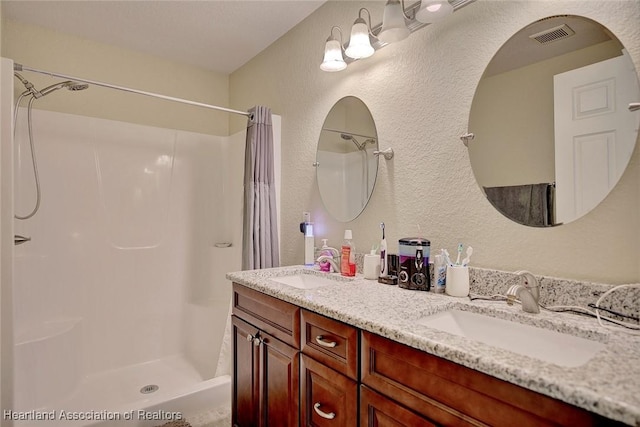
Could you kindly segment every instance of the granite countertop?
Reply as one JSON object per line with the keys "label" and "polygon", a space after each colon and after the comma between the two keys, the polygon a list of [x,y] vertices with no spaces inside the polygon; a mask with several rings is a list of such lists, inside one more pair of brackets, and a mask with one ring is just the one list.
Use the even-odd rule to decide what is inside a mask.
{"label": "granite countertop", "polygon": [[[424,351],[451,361],[615,420],[640,427],[640,337],[620,327],[606,328],[599,325],[596,319],[565,313],[554,313],[543,310],[537,314],[524,313],[519,305],[510,306],[501,301],[478,301],[427,292],[408,290],[364,279],[360,274],[354,279],[331,274],[336,279],[344,283],[312,289],[299,289],[268,279],[276,276],[293,275],[304,271],[311,274],[328,275],[300,266],[228,273],[227,278],[232,281],[315,312]],[[577,367],[563,367],[444,332],[416,323],[418,319],[448,309],[462,309],[563,332],[604,343],[606,347],[585,364]]]}

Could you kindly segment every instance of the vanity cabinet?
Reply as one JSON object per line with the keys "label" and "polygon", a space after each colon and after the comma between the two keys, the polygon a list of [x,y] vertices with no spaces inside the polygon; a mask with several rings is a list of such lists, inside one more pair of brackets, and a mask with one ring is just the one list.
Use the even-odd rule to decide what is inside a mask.
{"label": "vanity cabinet", "polygon": [[440,426],[618,426],[623,425],[587,411],[397,342],[315,313],[234,283],[233,292],[233,340],[232,423],[236,427],[297,426],[423,427]]}
{"label": "vanity cabinet", "polygon": [[358,409],[358,329],[354,327],[303,309],[301,315],[302,368],[301,373],[301,409],[303,426],[328,426],[345,427],[357,425]]}
{"label": "vanity cabinet", "polygon": [[360,393],[360,404],[361,418],[360,427],[404,427],[408,426],[415,427],[436,427],[434,424],[425,418],[407,409],[390,399],[372,390],[366,386],[362,385]]}
{"label": "vanity cabinet", "polygon": [[300,309],[296,306],[241,286],[234,284],[232,313],[233,339],[232,422],[236,427],[299,426],[300,360]]}
{"label": "vanity cabinet", "polygon": [[[456,426],[475,426],[500,425],[521,427],[619,425],[587,411],[512,384],[377,335],[362,331],[361,344],[361,381],[364,389],[371,388],[409,410],[439,425]],[[361,417],[382,417],[393,413],[388,402],[384,404],[368,397],[363,393],[362,401],[374,409],[365,410],[365,404],[361,405],[362,410]],[[379,424],[370,419],[362,421],[361,426],[396,425],[391,423]],[[367,399],[374,402],[368,404]]]}

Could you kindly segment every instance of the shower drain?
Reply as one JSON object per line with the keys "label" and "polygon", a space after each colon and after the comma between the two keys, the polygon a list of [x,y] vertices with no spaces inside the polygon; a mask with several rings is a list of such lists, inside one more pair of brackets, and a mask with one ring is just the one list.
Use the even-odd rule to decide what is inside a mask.
{"label": "shower drain", "polygon": [[144,386],[140,389],[140,393],[145,394],[149,394],[154,392],[158,390],[159,388],[159,386],[152,384]]}

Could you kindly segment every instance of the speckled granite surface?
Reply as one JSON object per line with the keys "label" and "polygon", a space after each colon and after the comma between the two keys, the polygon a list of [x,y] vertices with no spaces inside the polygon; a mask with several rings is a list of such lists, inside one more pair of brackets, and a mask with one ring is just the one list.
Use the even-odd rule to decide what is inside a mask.
{"label": "speckled granite surface", "polygon": [[[543,312],[536,314],[525,313],[519,306],[508,306],[505,302],[489,301],[471,301],[467,298],[457,298],[425,292],[407,290],[363,279],[361,275],[351,280],[336,275],[340,282],[333,285],[310,289],[300,289],[278,283],[269,278],[303,272],[320,275],[327,275],[299,266],[228,273],[228,279],[264,293],[410,346],[613,419],[632,425],[640,426],[640,336],[599,326],[595,319],[570,314]],[[528,324],[548,328],[604,343],[606,347],[584,365],[570,368],[559,366],[447,333],[416,323],[417,319],[451,308],[467,310]],[[504,291],[501,285],[508,273],[477,269],[472,269],[472,291],[486,295]],[[593,285],[594,289],[576,290],[580,295],[565,297],[573,304],[581,302],[570,299],[575,298],[594,303],[597,296],[588,299],[585,295],[596,291],[600,295],[611,286]],[[556,290],[551,279],[543,278],[542,283],[546,288],[543,294],[547,304],[563,303],[552,298]],[[638,310],[637,293],[630,292],[621,302]]]}

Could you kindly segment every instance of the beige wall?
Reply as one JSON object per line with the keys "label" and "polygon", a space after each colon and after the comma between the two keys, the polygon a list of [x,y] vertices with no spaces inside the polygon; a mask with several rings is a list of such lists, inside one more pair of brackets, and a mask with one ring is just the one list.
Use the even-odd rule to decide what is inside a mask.
{"label": "beige wall", "polygon": [[[2,54],[16,62],[35,68],[170,96],[226,107],[229,102],[229,91],[228,76],[195,67],[53,31],[12,21],[5,21],[2,30]],[[72,93],[63,89],[35,102],[34,107],[45,109],[149,125],[224,136],[228,135],[229,114],[225,113],[113,90],[93,86],[83,92]],[[20,73],[39,88],[61,80],[28,72]]]}
{"label": "beige wall", "polygon": [[[494,210],[483,196],[475,181],[467,151],[458,137],[467,131],[469,111],[476,87],[486,66],[500,46],[514,33],[537,19],[558,14],[576,14],[594,19],[613,31],[629,51],[636,67],[640,70],[640,35],[635,24],[640,21],[640,3],[636,1],[497,1],[479,0],[456,13],[446,21],[422,29],[400,43],[384,48],[373,57],[353,64],[341,73],[326,73],[319,70],[324,44],[332,25],[339,25],[347,33],[361,5],[371,9],[374,23],[381,21],[384,2],[329,2],[230,77],[231,108],[245,109],[255,104],[266,104],[282,117],[283,180],[282,203],[282,264],[302,264],[303,240],[298,228],[302,211],[311,210],[317,238],[328,237],[331,245],[340,245],[344,228],[352,228],[358,252],[364,252],[380,239],[379,222],[385,221],[390,252],[397,251],[397,238],[418,235],[430,238],[433,250],[446,246],[451,252],[459,241],[474,246],[473,265],[508,270],[527,269],[538,274],[614,283],[640,282],[640,144],[637,144],[629,166],[616,188],[593,212],[570,224],[550,229],[527,228],[510,221]],[[358,96],[368,105],[376,122],[381,148],[393,147],[397,156],[391,161],[381,161],[376,187],[370,203],[361,216],[350,223],[340,223],[329,217],[320,200],[313,166],[317,139],[326,114],[337,100],[347,95]],[[244,121],[231,118],[231,129],[240,129]]]}

